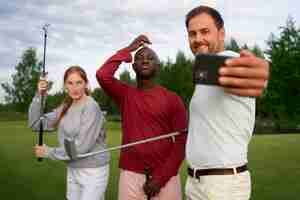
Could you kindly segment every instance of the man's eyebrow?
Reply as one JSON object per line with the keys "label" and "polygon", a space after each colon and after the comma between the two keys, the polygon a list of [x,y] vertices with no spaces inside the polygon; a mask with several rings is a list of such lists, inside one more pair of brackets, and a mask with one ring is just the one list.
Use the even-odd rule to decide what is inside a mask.
{"label": "man's eyebrow", "polygon": [[187,31],[190,32],[195,32],[199,30],[201,31],[202,30],[209,30],[209,28],[207,27],[203,27],[199,28],[190,30]]}
{"label": "man's eyebrow", "polygon": [[140,53],[134,56],[137,58],[143,56],[143,55],[144,54]]}

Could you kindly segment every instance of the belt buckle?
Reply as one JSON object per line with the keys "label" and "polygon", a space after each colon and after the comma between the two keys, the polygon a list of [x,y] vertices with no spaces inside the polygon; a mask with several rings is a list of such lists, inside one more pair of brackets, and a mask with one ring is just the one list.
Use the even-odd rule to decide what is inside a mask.
{"label": "belt buckle", "polygon": [[197,180],[196,173],[197,171],[194,167],[193,172],[193,178],[196,178]]}
{"label": "belt buckle", "polygon": [[235,167],[231,168],[233,169],[233,174],[236,175],[237,175],[237,167]]}
{"label": "belt buckle", "polygon": [[197,173],[198,169],[194,169],[193,172],[193,177],[199,181],[200,183],[200,176],[197,177]]}

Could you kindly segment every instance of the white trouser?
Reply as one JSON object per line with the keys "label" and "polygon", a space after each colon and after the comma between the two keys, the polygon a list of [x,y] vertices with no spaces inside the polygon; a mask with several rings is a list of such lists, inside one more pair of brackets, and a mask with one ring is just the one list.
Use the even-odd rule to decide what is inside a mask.
{"label": "white trouser", "polygon": [[251,191],[251,183],[249,170],[244,172],[232,175],[216,175],[200,176],[200,179],[193,178],[189,176],[186,183],[185,190],[187,200],[249,200]]}
{"label": "white trouser", "polygon": [[107,186],[109,175],[109,165],[105,165],[97,168],[74,168],[68,167],[67,170],[67,193],[66,195],[68,200],[104,200],[106,188]]}

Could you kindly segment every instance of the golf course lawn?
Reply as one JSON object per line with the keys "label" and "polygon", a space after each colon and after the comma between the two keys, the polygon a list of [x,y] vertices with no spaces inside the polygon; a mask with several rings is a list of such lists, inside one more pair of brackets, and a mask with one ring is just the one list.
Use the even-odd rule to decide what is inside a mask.
{"label": "golf course lawn", "polygon": [[[0,189],[1,199],[14,200],[22,199],[23,200],[60,200],[65,199],[65,166],[63,162],[58,162],[45,159],[41,162],[37,162],[33,154],[33,147],[37,141],[37,137],[27,126],[26,121],[18,121],[16,122],[0,122]],[[299,195],[300,187],[300,134],[286,134],[282,135],[258,135],[254,136],[250,144],[249,157],[249,165],[251,170],[252,182],[252,200],[296,200],[300,199]],[[119,173],[118,164],[119,150],[112,153],[110,178],[105,200],[117,200],[118,180]],[[107,124],[108,132],[108,145],[112,146],[120,144],[120,124],[115,122],[110,122]],[[45,143],[51,146],[56,144],[56,133],[45,134]],[[181,169],[181,175],[183,187],[186,179],[186,163],[184,162]]]}

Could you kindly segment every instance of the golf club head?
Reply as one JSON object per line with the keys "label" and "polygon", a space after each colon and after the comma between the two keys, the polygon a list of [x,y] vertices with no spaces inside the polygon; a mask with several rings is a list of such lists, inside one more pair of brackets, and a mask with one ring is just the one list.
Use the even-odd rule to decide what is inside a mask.
{"label": "golf club head", "polygon": [[65,148],[67,155],[71,158],[69,159],[73,160],[77,159],[77,152],[75,144],[75,141],[73,140],[69,140],[65,139],[64,142]]}

